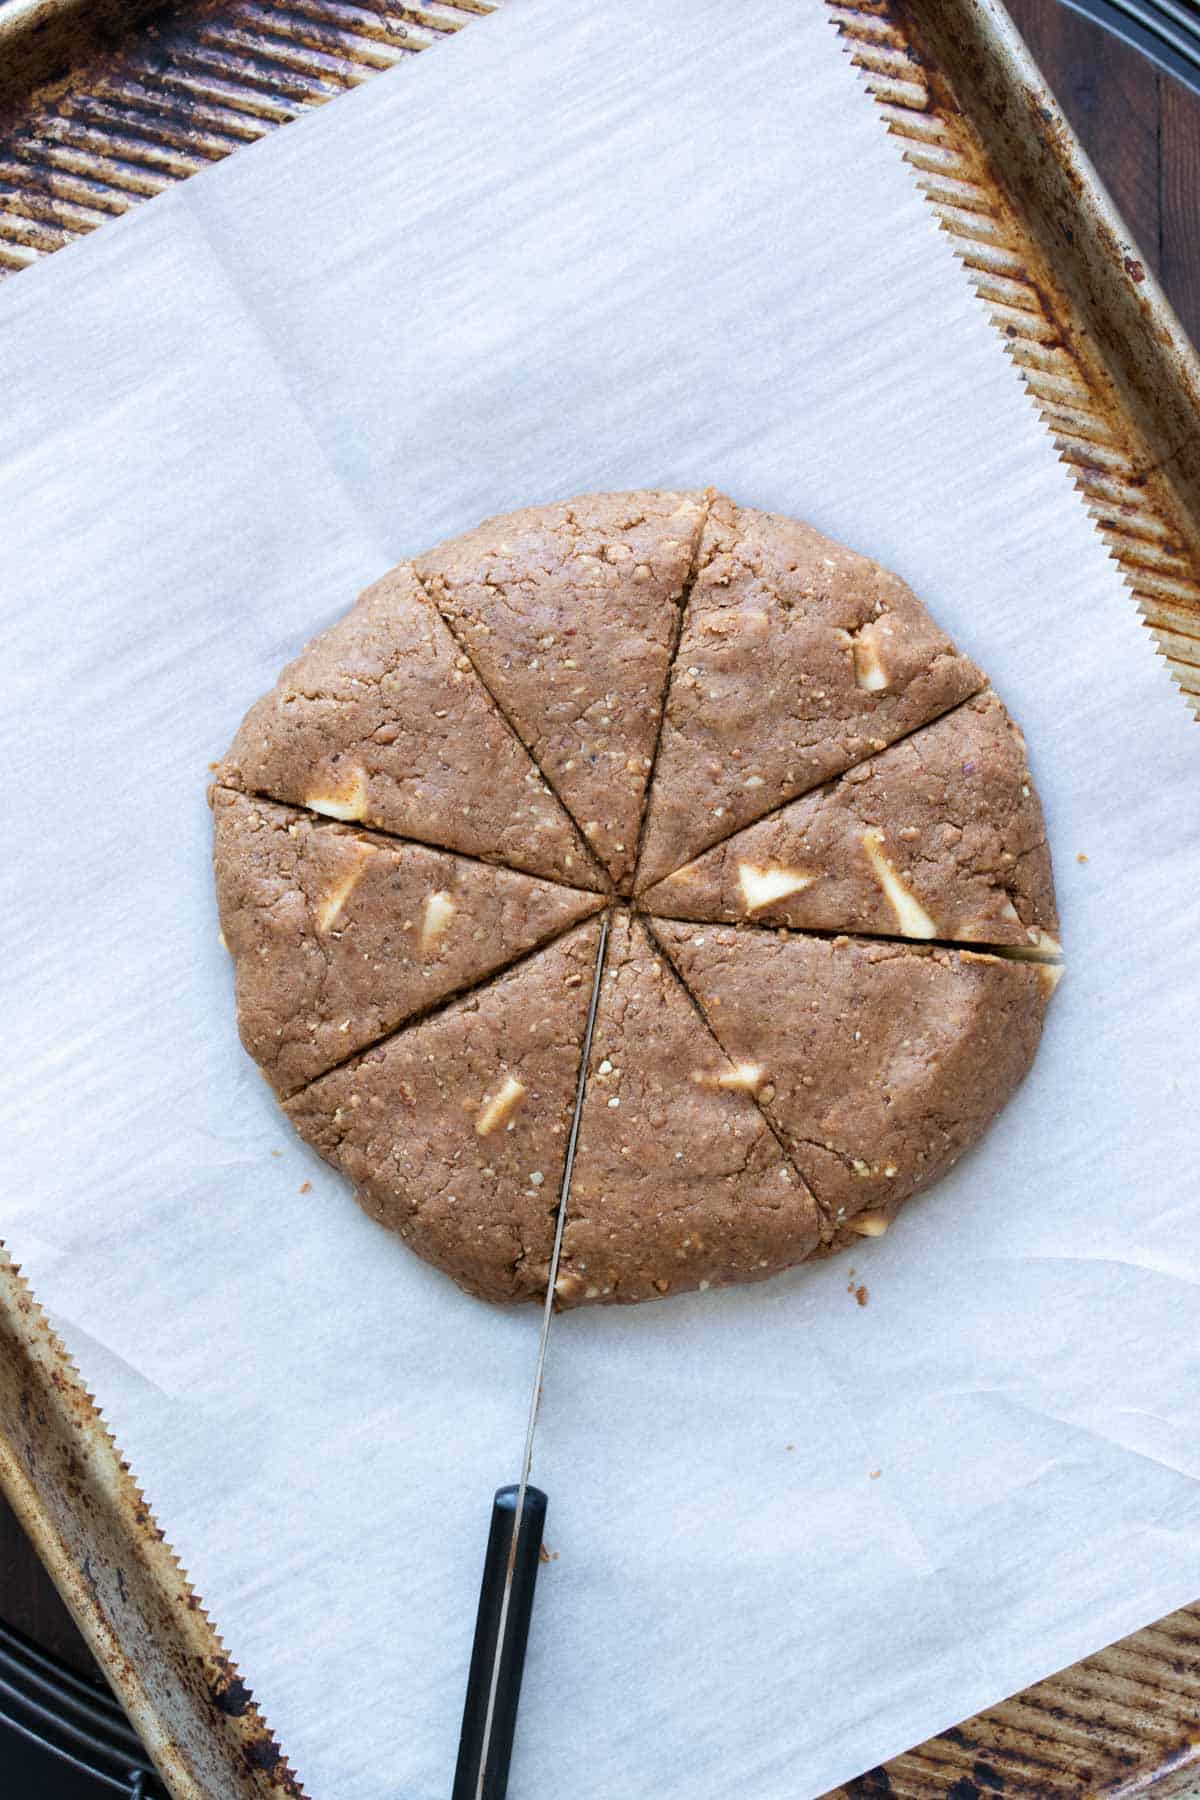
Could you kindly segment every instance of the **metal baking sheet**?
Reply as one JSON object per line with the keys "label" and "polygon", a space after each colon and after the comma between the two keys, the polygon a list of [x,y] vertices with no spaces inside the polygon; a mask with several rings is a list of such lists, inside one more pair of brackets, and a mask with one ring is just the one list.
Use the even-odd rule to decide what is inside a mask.
{"label": "metal baking sheet", "polygon": [[12,1261],[0,1249],[0,1487],[29,1535],[176,1800],[276,1800],[302,1792],[163,1535],[82,1380]]}
{"label": "metal baking sheet", "polygon": [[[1200,695],[1200,380],[1194,355],[999,7],[976,0],[911,0],[857,7],[830,0],[831,11],[1008,342],[1182,684]],[[11,272],[129,206],[468,22],[478,7],[425,6],[376,14],[317,0],[303,7],[193,5],[167,9],[131,42],[113,38],[113,15],[87,16],[89,39],[77,40],[83,8],[19,7],[5,13],[0,166],[0,259]],[[0,1328],[6,1340],[0,1394],[0,1479],[177,1796],[299,1793],[299,1788],[169,1551],[73,1369],[10,1265],[0,1268]],[[1194,1724],[1200,1679],[1200,1611],[1189,1609],[852,1784],[860,1794],[1187,1792],[1200,1757]],[[78,40],[89,50],[72,75],[28,92]]]}

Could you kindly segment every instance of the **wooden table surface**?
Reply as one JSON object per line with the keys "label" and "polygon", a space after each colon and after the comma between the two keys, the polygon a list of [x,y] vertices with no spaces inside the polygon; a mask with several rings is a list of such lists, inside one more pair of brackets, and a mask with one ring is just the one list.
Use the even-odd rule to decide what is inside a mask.
{"label": "wooden table surface", "polygon": [[[1008,7],[1126,220],[1149,265],[1156,271],[1188,334],[1200,343],[1200,99],[1137,53],[1056,0],[1007,0]],[[0,1618],[80,1670],[92,1672],[94,1665],[66,1610],[4,1502],[0,1498]],[[866,1794],[890,1791],[877,1783],[880,1770],[845,1791]]]}
{"label": "wooden table surface", "polygon": [[1010,12],[1140,246],[1145,260],[1158,276],[1192,341],[1200,345],[1200,97],[1123,43],[1056,0],[1004,0]]}

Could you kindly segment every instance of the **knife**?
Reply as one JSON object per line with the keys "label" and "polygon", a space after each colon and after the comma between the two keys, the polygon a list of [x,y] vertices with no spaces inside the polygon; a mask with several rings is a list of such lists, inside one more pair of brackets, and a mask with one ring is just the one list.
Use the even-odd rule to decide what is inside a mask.
{"label": "knife", "polygon": [[530,1620],[542,1545],[547,1496],[529,1480],[558,1271],[609,930],[607,914],[602,921],[591,996],[579,1068],[574,1109],[565,1158],[519,1481],[495,1491],[485,1558],[451,1800],[505,1800]]}

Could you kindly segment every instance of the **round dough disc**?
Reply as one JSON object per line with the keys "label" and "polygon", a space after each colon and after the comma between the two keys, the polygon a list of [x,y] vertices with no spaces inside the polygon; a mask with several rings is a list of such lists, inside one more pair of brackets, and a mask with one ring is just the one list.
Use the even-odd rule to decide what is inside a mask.
{"label": "round dough disc", "polygon": [[473,1294],[496,1300],[544,1296],[603,915],[610,923],[556,1294],[561,1305],[631,1301],[758,1278],[875,1235],[979,1139],[1029,1068],[1061,965],[1050,853],[1023,737],[986,681],[899,578],[798,521],[741,507],[719,493],[649,491],[588,496],[503,516],[396,568],[283,671],[275,690],[252,706],[211,785],[221,931],[233,958],[240,1034],[302,1136],[351,1181],[364,1209]]}

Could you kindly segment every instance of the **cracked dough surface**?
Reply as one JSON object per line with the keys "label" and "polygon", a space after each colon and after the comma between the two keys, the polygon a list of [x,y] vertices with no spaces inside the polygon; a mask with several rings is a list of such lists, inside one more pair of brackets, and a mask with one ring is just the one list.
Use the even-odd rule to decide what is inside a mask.
{"label": "cracked dough surface", "polygon": [[885,1230],[904,1201],[927,1187],[980,1138],[1030,1066],[1060,967],[1050,849],[1023,737],[998,698],[898,577],[797,521],[739,506],[719,493],[650,491],[589,496],[506,515],[397,567],[306,648],[246,718],[211,784],[220,924],[234,963],[239,1031],[300,1133],[349,1178],[364,1209],[470,1292],[493,1301],[544,1295],[604,910],[611,921],[556,1293],[560,1305],[633,1300],[761,1277]]}

